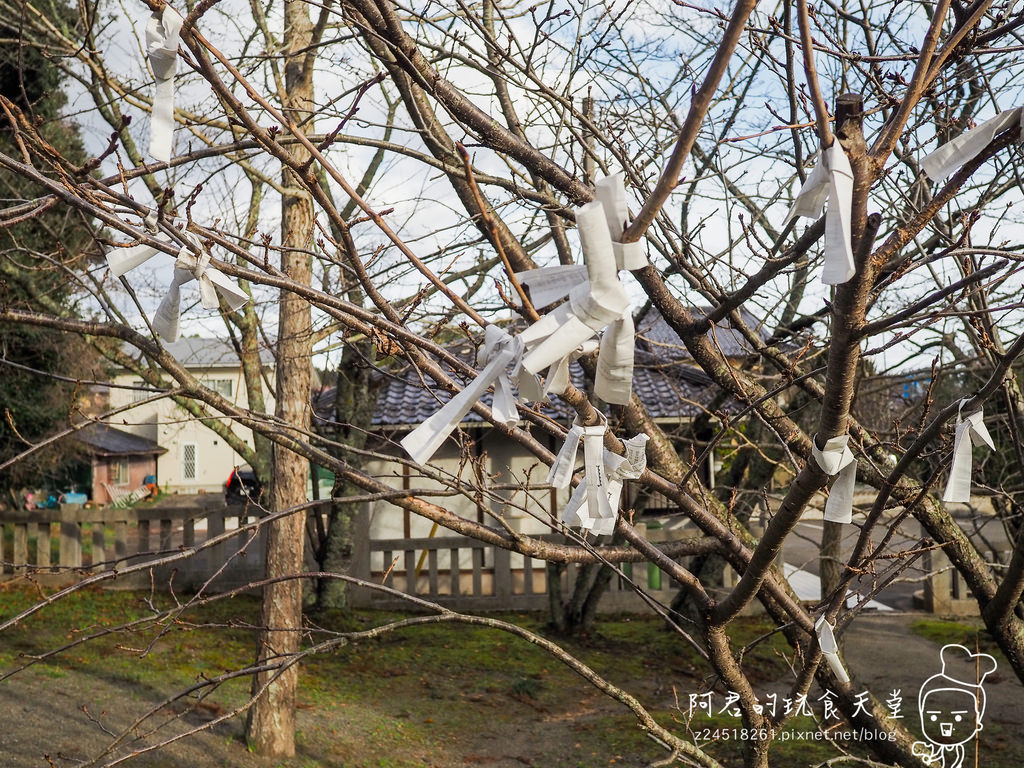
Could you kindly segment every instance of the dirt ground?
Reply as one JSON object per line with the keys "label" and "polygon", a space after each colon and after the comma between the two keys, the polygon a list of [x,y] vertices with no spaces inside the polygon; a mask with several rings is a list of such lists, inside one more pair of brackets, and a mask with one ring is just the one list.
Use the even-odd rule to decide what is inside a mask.
{"label": "dirt ground", "polygon": [[[298,711],[299,755],[288,761],[265,761],[247,752],[241,716],[151,753],[139,754],[126,764],[143,768],[203,768],[207,766],[267,766],[293,768],[490,766],[498,768],[617,765],[638,767],[664,754],[637,731],[629,713],[582,682],[557,678],[567,690],[551,690],[553,677],[535,685],[528,679],[513,685],[466,680],[450,669],[424,669],[413,676],[396,667],[376,667],[372,648],[351,662],[364,665],[380,684],[369,688],[373,695],[304,694]],[[140,713],[159,704],[164,693],[151,687],[143,677],[130,684],[71,667],[35,666],[0,683],[0,765],[4,768],[62,768],[96,756],[114,733],[130,725]],[[917,688],[939,669],[938,644],[908,631],[909,623],[920,615],[887,613],[861,616],[845,638],[845,658],[857,673],[857,685],[886,700],[894,690],[902,692],[904,717],[917,719]],[[986,681],[988,700],[979,766],[1022,765],[1024,712],[1021,683],[1006,669],[1000,669]],[[629,687],[670,726],[683,715],[674,707],[696,684],[684,669],[650,663],[645,679],[633,680]],[[165,709],[157,719],[179,718],[178,726],[200,726],[224,712],[215,705],[191,713]],[[788,752],[772,763],[783,768],[814,765],[821,761]],[[784,690],[782,680],[762,684],[763,691]],[[136,731],[140,736],[151,724]],[[303,673],[316,676],[314,668]]]}

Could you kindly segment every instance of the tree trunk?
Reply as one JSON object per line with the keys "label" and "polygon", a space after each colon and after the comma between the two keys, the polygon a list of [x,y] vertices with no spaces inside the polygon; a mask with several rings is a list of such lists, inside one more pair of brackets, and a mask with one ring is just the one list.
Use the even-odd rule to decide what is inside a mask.
{"label": "tree trunk", "polygon": [[[302,586],[299,580],[285,578],[303,570],[305,514],[294,514],[271,522],[267,534],[267,578],[283,580],[265,586],[262,604],[258,662],[264,664],[285,660],[299,649],[302,620]],[[277,396],[275,416],[298,430],[309,430],[310,418],[312,330],[309,303],[290,292],[282,291],[279,302],[276,384]],[[257,753],[278,757],[295,755],[295,698],[298,668],[290,665],[287,669],[259,672],[254,679],[254,694],[265,687],[250,710],[247,731],[248,742]],[[291,121],[300,125],[309,117],[312,100],[312,57],[307,56],[313,38],[308,6],[299,0],[286,0],[284,14],[285,36],[285,109]],[[286,193],[282,201],[282,270],[298,285],[312,284],[312,260],[310,254],[314,241],[314,218],[311,197],[299,191],[299,180],[286,170],[283,180]],[[275,444],[270,508],[274,513],[305,502],[309,461]]]}
{"label": "tree trunk", "polygon": [[[362,455],[347,448],[360,449],[365,447],[376,406],[379,384],[374,379],[374,370],[371,364],[374,352],[373,344],[365,340],[347,344],[338,367],[334,417],[336,425],[331,434],[335,441],[332,453],[355,466],[362,466]],[[361,505],[344,502],[344,497],[355,490],[339,478],[332,491],[333,503],[330,510],[325,539],[321,544],[318,560],[321,571],[333,573],[347,573],[351,563],[353,542],[351,536],[353,522]],[[338,579],[320,579],[317,585],[316,610],[348,609],[348,584]]]}
{"label": "tree trunk", "polygon": [[[564,564],[548,563],[548,592],[551,629],[566,637],[587,635],[592,628],[596,617],[599,602],[609,587],[614,572],[611,568],[600,563],[591,563],[577,566],[576,577],[570,598],[566,601],[561,585],[561,577],[565,570]],[[621,537],[615,536],[607,543],[622,544]]]}

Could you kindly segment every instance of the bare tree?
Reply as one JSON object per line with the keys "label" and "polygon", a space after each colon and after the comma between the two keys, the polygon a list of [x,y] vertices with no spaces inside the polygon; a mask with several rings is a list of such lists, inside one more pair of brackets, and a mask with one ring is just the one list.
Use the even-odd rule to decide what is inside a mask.
{"label": "bare tree", "polygon": [[[350,497],[382,499],[449,530],[552,563],[616,565],[641,556],[670,575],[686,596],[688,624],[674,629],[700,646],[712,675],[732,692],[752,737],[745,745],[744,766],[768,766],[775,732],[791,717],[761,709],[743,654],[726,630],[756,600],[792,646],[792,698],[827,686],[852,726],[886,733],[870,745],[881,760],[914,767],[913,736],[875,698],[865,704],[821,657],[822,622],[841,636],[860,609],[846,609],[849,590],[867,594],[898,578],[930,548],[940,548],[969,586],[988,629],[1020,679],[1024,680],[1024,545],[1019,534],[1023,413],[1014,364],[1024,348],[1016,274],[1019,111],[945,164],[928,156],[1020,98],[1017,36],[1022,16],[1012,3],[861,3],[857,8],[785,3],[769,9],[741,0],[728,12],[680,3],[582,3],[566,9],[515,3],[397,5],[389,0],[357,0],[311,5],[289,0],[282,11],[252,3],[250,27],[225,3],[198,3],[184,18],[180,36],[176,152],[169,162],[147,163],[137,148],[142,133],[123,113],[151,110],[144,70],[105,57],[99,9],[86,3],[72,22],[40,4],[0,2],[3,14],[19,20],[19,45],[57,57],[112,133],[106,148],[84,165],[54,150],[29,114],[8,98],[2,104],[16,150],[0,154],[0,168],[40,190],[0,213],[0,226],[13,227],[60,205],[94,221],[108,250],[140,242],[170,254],[213,250],[216,268],[251,287],[255,309],[222,312],[252,348],[260,307],[279,306],[276,415],[242,411],[188,376],[126,307],[147,318],[145,296],[119,293],[100,267],[63,269],[96,309],[92,319],[75,318],[42,299],[32,309],[0,305],[0,322],[57,329],[135,345],[174,383],[177,395],[251,428],[274,446],[269,573],[249,732],[261,751],[292,753],[290,714],[298,661],[323,647],[299,642],[306,461],[331,469]],[[621,244],[645,242],[650,263],[632,273],[639,343],[656,345],[638,321],[655,311],[678,339],[673,350],[721,393],[697,437],[670,435],[637,396],[606,409],[593,393],[598,356],[580,349],[587,384],[554,392],[584,427],[612,418],[604,449],[621,454],[621,436],[647,434],[647,466],[635,483],[669,501],[701,533],[697,539],[655,546],[639,532],[628,509],[616,519],[614,545],[572,535],[564,545],[459,514],[453,496],[516,504],[495,494],[483,470],[470,480],[352,443],[335,444],[310,432],[307,376],[315,339],[396,361],[385,375],[409,377],[431,391],[459,392],[479,371],[452,344],[491,326],[516,329],[541,317],[521,286],[536,267],[580,261],[569,233],[597,178],[622,169],[633,199]],[[1012,552],[999,570],[937,492],[954,448],[954,424],[984,407],[1002,462],[990,461],[975,482],[1007,525]],[[872,496],[850,524],[826,521],[821,544],[822,601],[801,604],[777,565],[780,550],[838,473],[831,497],[837,504],[852,470]],[[471,406],[493,429],[547,466],[567,431],[537,408],[522,407],[520,424],[504,423],[480,400]],[[633,712],[680,760],[718,766],[708,752],[655,722],[643,706],[549,644],[548,649]],[[377,478],[349,456],[395,459],[440,488],[435,494]],[[740,575],[735,587],[719,593],[694,558],[717,557]],[[717,488],[701,472],[715,450],[733,446],[739,458]],[[788,473],[789,483],[770,504],[762,490],[768,477]],[[828,213],[806,203],[820,180]],[[257,193],[244,202],[230,194],[244,179]],[[785,217],[795,196],[808,227]],[[918,543],[902,550],[891,543],[900,530]],[[742,357],[725,348],[725,332],[741,341]],[[921,380],[902,401],[892,388]],[[155,0],[139,7],[140,18],[163,7]],[[854,541],[845,555],[839,538],[852,530]],[[442,620],[477,621],[441,611]]]}

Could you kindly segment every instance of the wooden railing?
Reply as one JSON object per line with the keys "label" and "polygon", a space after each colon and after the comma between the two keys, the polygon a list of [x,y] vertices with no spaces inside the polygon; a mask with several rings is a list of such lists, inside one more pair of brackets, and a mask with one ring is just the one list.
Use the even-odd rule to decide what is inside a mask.
{"label": "wooden railing", "polygon": [[[68,584],[94,574],[112,575],[102,584],[116,588],[155,588],[197,589],[217,574],[210,588],[221,591],[263,578],[264,559],[262,534],[243,533],[202,549],[203,543],[257,519],[243,506],[225,506],[220,498],[196,496],[172,499],[169,503],[122,508],[84,509],[77,504],[57,509],[0,512],[0,579],[29,578],[44,584]],[[369,509],[362,510],[355,526],[353,576],[461,610],[546,610],[549,571],[546,563],[460,536],[387,540],[369,540]],[[674,591],[669,578],[652,564],[626,564],[622,570],[658,601],[670,601]],[[614,578],[601,605],[603,611],[627,611],[644,609],[627,578]],[[386,608],[408,607],[408,601],[376,590],[355,589],[352,602],[358,606]],[[563,594],[570,595],[579,567],[570,563],[559,573]],[[541,537],[551,541],[565,540],[560,534]],[[167,559],[173,560],[151,568],[146,564]],[[187,557],[177,557],[195,548],[200,550]]]}
{"label": "wooden railing", "polygon": [[[148,569],[129,574],[133,565],[183,553],[231,529],[237,529],[256,518],[243,506],[225,506],[221,498],[185,497],[177,503],[129,508],[84,509],[79,505],[63,505],[58,509],[8,510],[0,514],[0,578],[30,577],[42,583],[71,583],[94,573],[115,572],[119,577],[103,583],[111,587],[134,588],[141,583],[163,585],[172,577],[175,588],[195,589],[227,561],[228,565],[218,577],[217,588],[225,588],[261,578],[263,571],[263,544],[242,533],[194,554],[157,567],[152,574]],[[238,552],[244,546],[244,557]]]}
{"label": "wooden railing", "polygon": [[[369,540],[367,516],[362,516],[356,527],[358,540],[367,541],[366,547],[357,547],[353,565],[353,575],[456,610],[543,610],[548,608],[548,579],[552,573],[545,562],[461,536],[378,540]],[[669,577],[654,565],[645,562],[623,564],[623,576],[614,577],[600,604],[600,610],[610,612],[647,610],[646,603],[635,594],[634,583],[656,600],[665,604],[670,602],[676,591]],[[352,599],[356,606],[395,609],[409,604],[401,598],[370,589],[356,589]],[[558,574],[563,595],[570,595],[580,567],[570,563]],[[551,534],[536,537],[551,542],[566,541],[563,535]],[[651,540],[663,540],[664,532],[650,531]]]}
{"label": "wooden railing", "polygon": [[[264,576],[264,546],[262,534],[254,530],[239,533],[211,546],[202,546],[211,539],[256,521],[255,511],[241,506],[226,506],[218,496],[178,497],[169,504],[93,509],[68,504],[62,509],[0,512],[0,579],[30,578],[42,584],[66,584],[100,572],[116,577],[102,583],[115,588],[199,589],[215,576],[208,588],[217,592],[256,581]],[[545,610],[548,606],[548,580],[555,571],[544,562],[460,536],[370,540],[369,509],[362,510],[353,529],[353,576],[459,610]],[[624,576],[614,576],[601,604],[601,610],[618,612],[648,610],[633,588],[635,584],[664,605],[670,602],[676,590],[670,578],[655,566],[646,562],[621,565]],[[938,614],[976,614],[977,605],[940,551],[923,559],[931,578],[925,579],[923,607]],[[361,588],[352,590],[353,605],[389,609],[408,608],[408,600],[376,590]],[[557,571],[562,594],[570,596],[579,568],[572,563]],[[653,529],[646,534],[653,542],[681,534]],[[564,541],[564,537],[555,534],[539,537],[551,541]],[[162,559],[167,562],[151,569],[146,564]],[[195,547],[199,551],[187,557],[181,556]],[[727,582],[735,576],[727,568]]]}

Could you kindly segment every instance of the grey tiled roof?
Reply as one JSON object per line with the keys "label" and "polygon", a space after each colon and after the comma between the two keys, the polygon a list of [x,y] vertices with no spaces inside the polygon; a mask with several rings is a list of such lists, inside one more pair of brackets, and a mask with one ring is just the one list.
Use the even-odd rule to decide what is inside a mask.
{"label": "grey tiled roof", "polygon": [[[661,356],[679,360],[691,357],[679,336],[657,310],[651,307],[636,322],[638,348]],[[708,335],[726,357],[737,358],[744,357],[752,353],[753,349],[744,337],[730,325],[728,319],[723,319],[717,323]],[[740,317],[746,325],[757,333],[764,342],[771,334],[748,310],[740,310]],[[706,316],[708,308],[690,308],[694,316],[702,318]]]}
{"label": "grey tiled roof", "polygon": [[[680,340],[657,313],[645,315],[647,332],[637,345],[633,389],[653,419],[682,420],[694,417],[710,403],[717,391],[706,374],[687,360],[689,356]],[[431,381],[422,379],[411,370],[396,374],[383,374],[372,425],[379,428],[401,428],[419,424],[435,412],[451,398],[448,392],[429,385]],[[334,387],[325,387],[313,396],[314,409],[319,425],[328,428],[332,421],[336,391]],[[736,348],[737,356],[748,352],[735,331],[726,327],[715,329],[720,343],[732,339],[728,349]],[[558,397],[542,407],[542,413],[554,418],[567,419],[570,412]],[[581,366],[575,362],[570,369],[573,383],[582,388],[584,384],[584,374]],[[462,423],[483,423],[482,416],[470,410]],[[482,399],[484,405],[491,406],[492,396],[489,391]],[[461,350],[460,356],[468,360],[471,356],[471,350]]]}
{"label": "grey tiled roof", "polygon": [[[236,368],[240,367],[239,357],[229,340],[215,338],[183,337],[172,343],[164,342],[163,347],[186,368],[199,369],[227,367]],[[260,352],[260,360],[265,365],[273,365],[275,361],[272,351],[261,345]],[[135,357],[138,353],[136,348],[127,345],[125,351]]]}
{"label": "grey tiled roof", "polygon": [[143,437],[114,428],[107,424],[97,423],[84,428],[75,434],[75,439],[85,445],[89,453],[110,456],[150,455],[167,453],[167,449],[162,447],[156,442]]}
{"label": "grey tiled roof", "polygon": [[[710,381],[703,372],[692,366],[676,366],[661,370],[637,366],[634,372],[633,389],[654,419],[689,418],[700,412],[710,399],[712,391]],[[372,422],[373,426],[394,428],[419,424],[443,406],[451,397],[445,390],[426,388],[414,373],[400,377],[387,379],[378,395],[377,405]],[[315,398],[314,406],[321,423],[326,424],[333,420],[335,387],[322,389]],[[540,410],[551,418],[566,419],[570,413],[560,399],[554,398]],[[582,369],[578,364],[573,364],[571,372],[575,384],[582,387],[585,380]],[[464,419],[464,423],[483,422],[482,416],[471,410]],[[481,400],[489,407],[492,401],[492,394],[488,391]]]}

